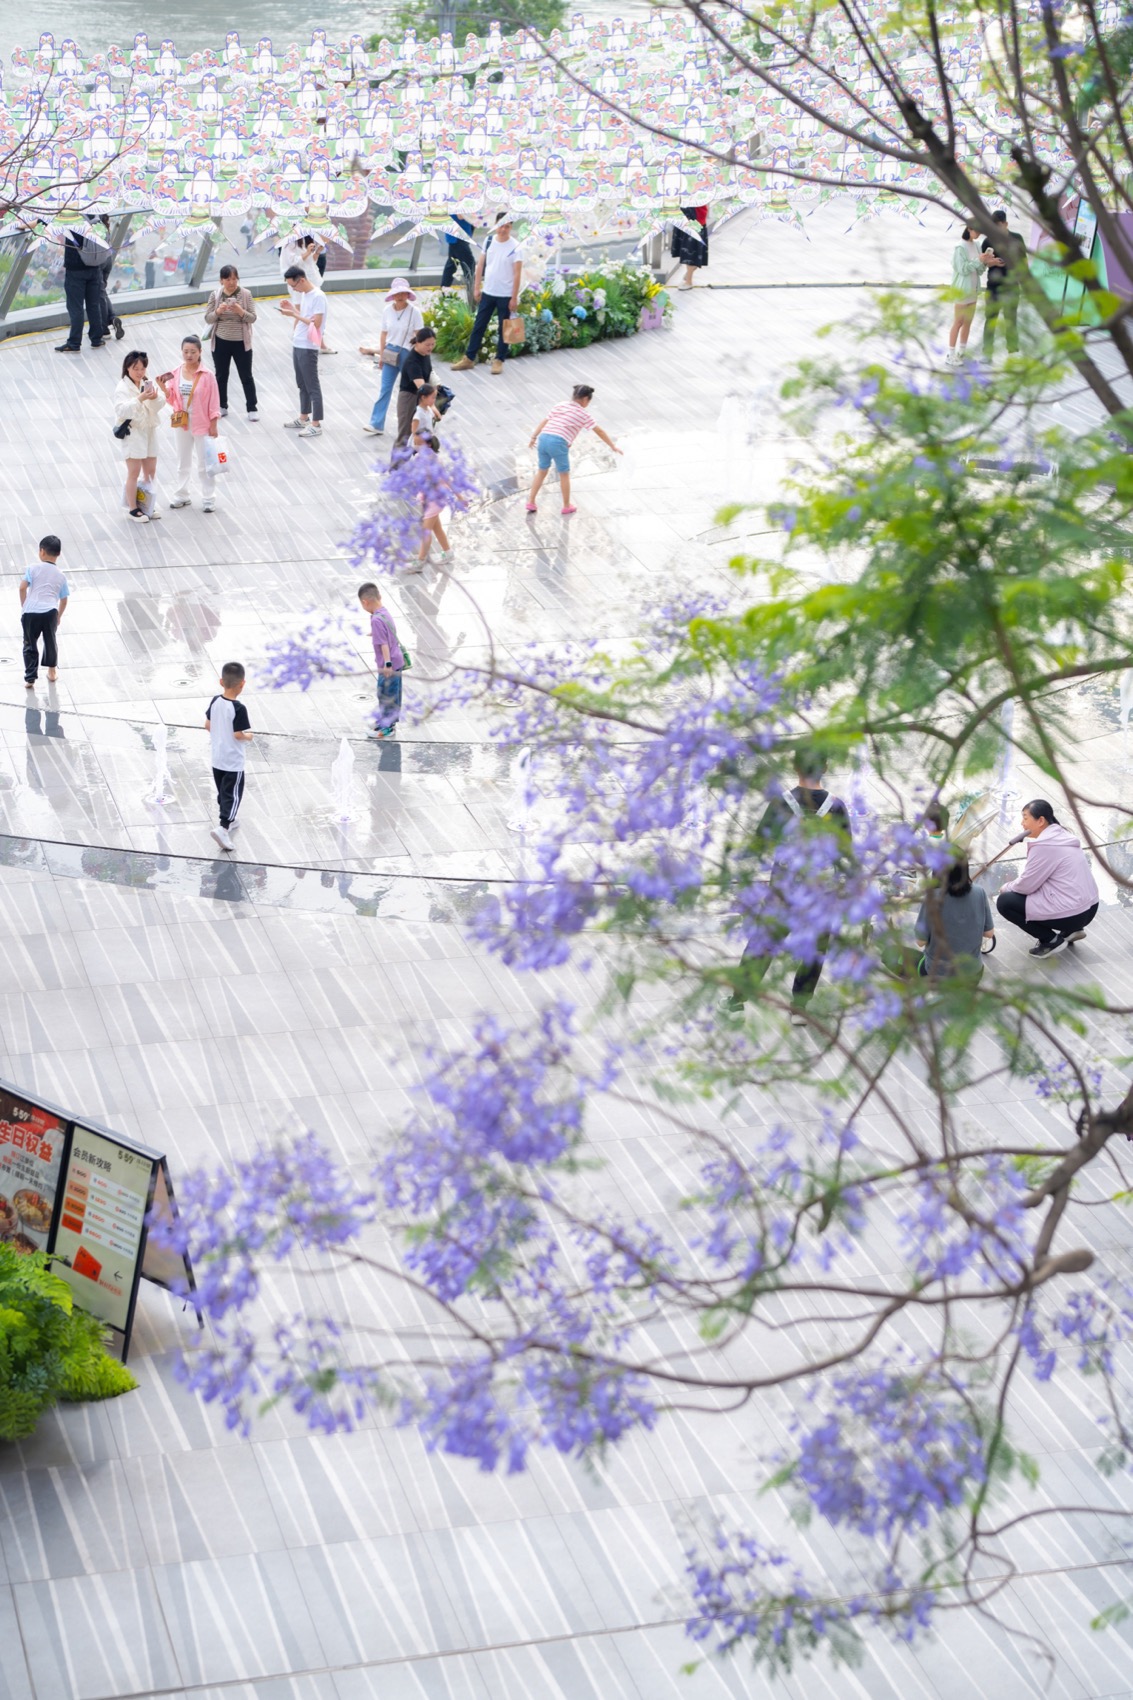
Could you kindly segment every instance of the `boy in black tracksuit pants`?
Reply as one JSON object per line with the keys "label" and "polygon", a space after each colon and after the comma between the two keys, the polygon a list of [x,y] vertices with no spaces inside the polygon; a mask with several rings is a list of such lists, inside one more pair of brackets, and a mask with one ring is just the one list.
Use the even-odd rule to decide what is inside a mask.
{"label": "boy in black tracksuit pants", "polygon": [[213,697],[206,712],[205,726],[210,732],[213,774],[216,785],[219,810],[219,827],[212,829],[211,835],[222,849],[230,852],[235,847],[231,834],[235,827],[244,789],[244,744],[253,738],[247,708],[237,701],[245,685],[245,669],[241,663],[228,663],[223,666],[220,678],[221,692]]}

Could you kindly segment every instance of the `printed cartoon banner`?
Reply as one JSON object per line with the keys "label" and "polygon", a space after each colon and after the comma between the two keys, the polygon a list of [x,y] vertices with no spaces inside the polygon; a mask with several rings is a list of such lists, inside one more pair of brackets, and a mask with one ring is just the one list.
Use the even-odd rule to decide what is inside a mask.
{"label": "printed cartoon banner", "polygon": [[[252,222],[261,235],[309,228],[335,241],[342,223],[380,205],[422,230],[447,228],[452,211],[480,221],[505,203],[520,220],[563,236],[651,233],[688,206],[754,206],[771,218],[793,219],[831,193],[857,192],[861,214],[884,203],[918,211],[892,188],[917,186],[918,169],[879,156],[824,127],[817,113],[851,124],[861,116],[830,82],[822,84],[796,59],[776,72],[810,113],[745,76],[691,17],[657,11],[646,20],[589,24],[580,13],[543,43],[525,30],[505,37],[496,25],[457,49],[449,35],[419,41],[414,30],[370,49],[358,34],[337,43],[316,29],[304,47],[228,33],[222,46],[182,57],[173,39],[136,34],[131,46],[93,51],[44,31],[37,45],[12,54],[14,79],[0,97],[0,194],[51,237],[102,212],[134,209],[187,233],[233,215]],[[1010,126],[983,71],[983,44],[959,19],[947,62],[966,105],[959,121],[959,150],[997,161]],[[855,37],[846,31],[833,52],[833,66],[845,85],[868,93],[882,116],[887,98]],[[932,61],[915,46],[901,67],[916,97],[919,61],[928,80]],[[704,155],[701,146],[760,160],[759,170]],[[800,169],[825,182],[806,185],[790,174]],[[1053,143],[1050,164],[1068,168]]]}

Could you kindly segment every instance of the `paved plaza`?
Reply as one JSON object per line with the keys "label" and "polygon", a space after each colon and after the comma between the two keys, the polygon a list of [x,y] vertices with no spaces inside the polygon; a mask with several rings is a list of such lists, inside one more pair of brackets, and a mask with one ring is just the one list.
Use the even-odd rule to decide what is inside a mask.
{"label": "paved plaza", "polygon": [[[486,890],[523,872],[511,763],[477,714],[444,708],[381,747],[363,737],[375,679],[360,617],[356,672],[302,692],[269,693],[255,679],[267,643],[309,609],[354,611],[358,578],[341,545],[374,498],[374,462],[391,441],[362,435],[378,375],[352,351],[375,330],[378,296],[332,295],[324,439],[299,442],[280,425],[295,412],[286,323],[262,304],[254,342],[261,421],[227,420],[234,461],[213,515],[194,507],[138,528],[121,515],[110,397],[124,348],[141,346],[162,371],[199,310],[127,319],[127,341],[64,359],[49,332],[0,345],[3,466],[0,665],[0,1076],[168,1152],[173,1173],[243,1154],[277,1133],[309,1127],[359,1167],[399,1122],[426,1042],[456,1043],[480,1009],[519,1014],[563,990],[586,1006],[595,993],[573,970],[518,976],[470,946],[461,923]],[[310,1436],[290,1413],[267,1416],[246,1442],[174,1381],[174,1353],[195,1327],[166,1294],[143,1288],[131,1362],[141,1390],[114,1402],[57,1410],[24,1445],[0,1447],[0,1700],[678,1700],[962,1700],[971,1695],[1131,1700],[1133,1657],[1124,1629],[1091,1634],[1088,1619],[1120,1596],[1122,1577],[1092,1520],[1063,1519],[1020,1545],[1023,1575],[1001,1612],[1020,1633],[1046,1632],[1059,1659],[1052,1674],[1013,1636],[969,1615],[916,1654],[881,1644],[858,1673],[819,1663],[772,1683],[740,1660],[687,1675],[679,1558],[689,1517],[704,1509],[764,1517],[749,1430],[731,1418],[672,1417],[592,1471],[543,1455],[522,1476],[488,1476],[376,1417],[351,1436]],[[952,237],[942,221],[881,218],[846,231],[851,214],[834,202],[800,230],[738,219],[714,238],[709,287],[678,296],[673,329],[456,376],[452,429],[480,471],[485,499],[452,527],[454,566],[392,584],[387,599],[415,657],[406,702],[430,703],[454,662],[575,637],[629,638],[645,605],[689,585],[736,598],[728,554],[757,542],[744,515],[723,535],[713,519],[722,500],[772,492],[792,447],[766,430],[768,388],[827,321],[863,310],[857,283],[944,279]],[[552,498],[528,521],[521,498],[531,427],[580,380],[595,384],[594,415],[626,451],[582,460],[570,521]],[[237,855],[218,861],[208,836],[215,805],[202,720],[221,663],[245,661],[254,742]],[[685,1158],[671,1130],[645,1112],[606,1117],[597,1105],[594,1134],[631,1209],[661,1217],[683,1190]],[[23,691],[16,582],[44,531],[60,533],[71,587],[57,686]],[[1084,1455],[1098,1446],[1091,1416],[1064,1388],[1035,1391],[1026,1443],[1068,1502],[1102,1491]],[[1133,922],[1111,883],[1088,949],[1051,970],[1084,981],[1102,972],[1112,1000],[1133,1004]],[[1103,796],[1125,758],[1115,688],[1078,694],[1081,766]],[[1005,1103],[1000,1087],[966,1106],[980,1126],[1059,1127],[1030,1094]],[[423,1319],[404,1291],[351,1291],[355,1313],[394,1333]],[[337,820],[329,771],[345,735],[356,758],[349,821]],[[158,726],[167,728],[172,800],[149,803]],[[1005,940],[998,961],[1022,962],[1023,943]]]}

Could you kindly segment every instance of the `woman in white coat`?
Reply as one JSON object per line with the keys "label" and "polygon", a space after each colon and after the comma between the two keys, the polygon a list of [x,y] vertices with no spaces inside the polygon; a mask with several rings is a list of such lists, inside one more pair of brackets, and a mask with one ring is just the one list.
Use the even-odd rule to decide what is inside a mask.
{"label": "woman in white coat", "polygon": [[125,504],[130,518],[138,524],[160,517],[155,505],[149,514],[138,505],[138,487],[140,480],[152,492],[155,486],[159,414],[167,401],[160,387],[147,376],[148,358],[146,352],[135,350],[126,354],[114,397],[116,437],[123,424],[128,424],[130,430],[118,438],[126,467]]}

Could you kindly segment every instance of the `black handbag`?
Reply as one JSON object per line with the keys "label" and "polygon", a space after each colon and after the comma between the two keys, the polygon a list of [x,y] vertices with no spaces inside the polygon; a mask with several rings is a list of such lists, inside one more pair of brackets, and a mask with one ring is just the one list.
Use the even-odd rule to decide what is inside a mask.
{"label": "black handbag", "polygon": [[113,427],[113,435],[116,439],[123,440],[131,433],[131,420],[125,420]]}

